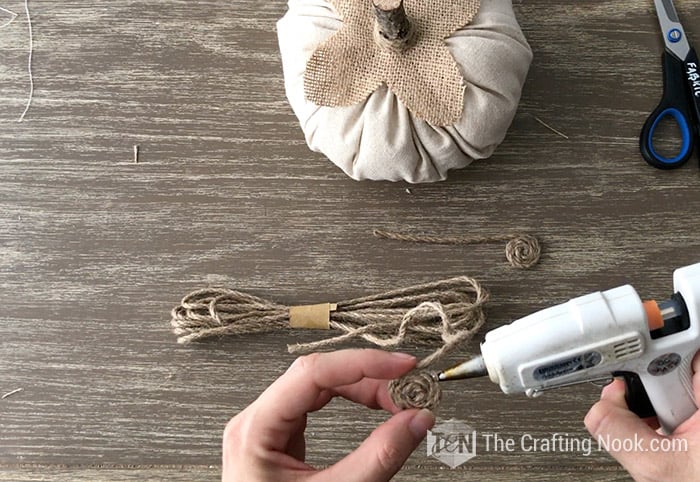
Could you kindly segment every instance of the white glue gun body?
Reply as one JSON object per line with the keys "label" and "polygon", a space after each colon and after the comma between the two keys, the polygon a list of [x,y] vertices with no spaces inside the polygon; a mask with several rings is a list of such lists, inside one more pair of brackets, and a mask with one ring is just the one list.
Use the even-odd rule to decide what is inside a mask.
{"label": "white glue gun body", "polygon": [[624,377],[627,389],[626,397],[630,409],[642,417],[657,416],[663,429],[669,434],[697,410],[692,384],[692,359],[700,347],[700,263],[674,271],[674,293],[670,300],[659,303],[652,301],[643,302],[633,287],[628,285],[579,297],[562,304],[545,309],[489,332],[481,346],[482,356],[440,374],[439,379],[444,380],[473,377],[478,372],[485,374],[507,394],[523,392],[533,398],[548,390],[585,382],[609,383],[615,377]]}

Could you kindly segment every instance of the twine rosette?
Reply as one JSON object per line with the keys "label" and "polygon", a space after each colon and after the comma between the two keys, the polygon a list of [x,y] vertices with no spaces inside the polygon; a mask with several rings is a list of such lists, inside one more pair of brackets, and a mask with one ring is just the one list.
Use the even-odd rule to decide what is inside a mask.
{"label": "twine rosette", "polygon": [[414,371],[402,377],[391,381],[390,382],[388,388],[393,401],[396,406],[403,409],[410,408],[426,408],[433,411],[437,409],[442,399],[442,391],[434,373],[427,371]]}
{"label": "twine rosette", "polygon": [[542,248],[539,239],[535,236],[526,233],[489,236],[478,236],[474,235],[460,236],[447,236],[428,234],[418,234],[375,229],[372,234],[377,238],[416,243],[429,244],[462,245],[486,244],[501,241],[507,241],[505,248],[505,257],[512,267],[520,269],[532,268],[539,263],[542,252]]}

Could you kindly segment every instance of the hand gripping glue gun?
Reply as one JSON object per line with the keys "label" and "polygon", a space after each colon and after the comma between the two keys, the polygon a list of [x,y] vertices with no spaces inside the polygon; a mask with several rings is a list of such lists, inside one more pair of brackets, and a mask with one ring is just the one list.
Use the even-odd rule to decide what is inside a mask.
{"label": "hand gripping glue gun", "polygon": [[443,381],[487,376],[507,394],[524,392],[528,397],[536,397],[548,390],[588,382],[603,384],[611,382],[614,377],[622,377],[626,384],[626,398],[629,408],[640,417],[657,416],[662,427],[668,434],[697,411],[692,385],[692,359],[700,347],[700,263],[675,270],[673,277],[675,292],[667,302],[642,301],[633,287],[629,285],[572,299],[565,303],[545,309],[488,332],[481,346],[481,355],[438,374],[438,380]]}

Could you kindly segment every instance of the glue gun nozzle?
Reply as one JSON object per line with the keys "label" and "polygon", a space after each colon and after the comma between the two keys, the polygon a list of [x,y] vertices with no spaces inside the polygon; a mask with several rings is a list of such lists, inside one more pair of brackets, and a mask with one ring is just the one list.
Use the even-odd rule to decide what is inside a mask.
{"label": "glue gun nozzle", "polygon": [[479,355],[465,362],[441,372],[437,376],[438,381],[445,381],[475,378],[485,376],[489,373],[484,363],[483,357]]}

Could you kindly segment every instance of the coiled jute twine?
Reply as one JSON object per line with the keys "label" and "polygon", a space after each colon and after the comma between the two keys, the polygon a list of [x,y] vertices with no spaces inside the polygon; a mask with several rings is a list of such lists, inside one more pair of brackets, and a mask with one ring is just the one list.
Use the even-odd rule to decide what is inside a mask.
{"label": "coiled jute twine", "polygon": [[429,347],[440,344],[433,352],[418,362],[415,370],[389,384],[389,390],[395,404],[401,408],[437,408],[441,399],[441,391],[434,373],[430,368],[461,344],[472,338],[485,321],[483,306],[488,301],[488,294],[475,279],[464,276],[390,291],[385,293],[331,304],[291,307],[238,291],[222,288],[208,288],[195,291],[186,296],[172,311],[171,325],[181,345],[213,337],[247,335],[288,329],[292,327],[329,329],[338,333],[332,337],[308,343],[288,345],[288,352],[301,354],[335,347],[350,340],[361,339],[384,349],[393,349],[403,345]]}
{"label": "coiled jute twine", "polygon": [[531,268],[539,262],[541,254],[541,246],[539,240],[534,236],[527,234],[515,234],[491,236],[443,236],[397,232],[374,229],[373,234],[378,238],[409,242],[431,244],[459,245],[483,244],[503,241],[507,241],[505,248],[505,256],[511,266],[521,269]]}

